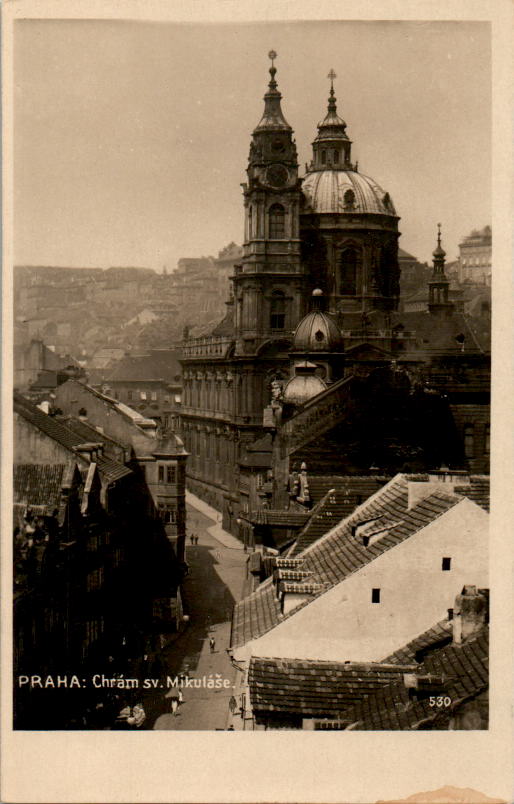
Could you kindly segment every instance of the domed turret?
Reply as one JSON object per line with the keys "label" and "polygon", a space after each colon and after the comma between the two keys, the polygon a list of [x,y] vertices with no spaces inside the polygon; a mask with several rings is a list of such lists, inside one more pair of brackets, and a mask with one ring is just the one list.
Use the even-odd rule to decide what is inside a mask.
{"label": "domed turret", "polygon": [[299,406],[304,404],[312,398],[325,390],[327,386],[320,377],[315,374],[317,368],[316,364],[306,361],[302,361],[295,364],[295,376],[290,379],[284,388],[283,395],[283,401],[284,405],[290,405]]}
{"label": "domed turret", "polygon": [[[342,350],[343,346],[343,342],[341,333],[333,318],[328,314],[319,309],[313,309],[301,320],[296,329],[294,335],[294,350],[308,353],[313,352],[329,352]],[[321,294],[316,289],[313,293],[313,302],[321,298]]]}

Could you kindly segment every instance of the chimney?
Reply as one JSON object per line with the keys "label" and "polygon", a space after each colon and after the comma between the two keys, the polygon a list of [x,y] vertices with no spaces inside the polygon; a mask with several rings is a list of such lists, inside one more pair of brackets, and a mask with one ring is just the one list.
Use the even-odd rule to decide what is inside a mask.
{"label": "chimney", "polygon": [[487,590],[477,590],[477,587],[473,585],[465,585],[461,593],[456,597],[453,614],[453,644],[462,645],[470,638],[476,635],[485,625],[488,621],[489,617],[489,603]]}
{"label": "chimney", "polygon": [[436,491],[441,490],[441,484],[437,481],[414,481],[408,480],[407,484],[408,496],[408,511],[424,499],[428,497]]}

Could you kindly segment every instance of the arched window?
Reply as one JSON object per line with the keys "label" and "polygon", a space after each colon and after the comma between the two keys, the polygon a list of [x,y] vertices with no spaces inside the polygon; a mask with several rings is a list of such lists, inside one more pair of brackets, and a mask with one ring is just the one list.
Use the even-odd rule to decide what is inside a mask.
{"label": "arched window", "polygon": [[253,233],[253,210],[252,206],[249,207],[248,220],[248,240],[252,239]]}
{"label": "arched window", "polygon": [[333,154],[333,158],[334,164],[337,164],[339,161],[339,151],[337,150],[335,150]]}
{"label": "arched window", "polygon": [[322,164],[326,164],[326,152],[327,151],[323,150],[321,152],[321,162]]}
{"label": "arched window", "polygon": [[273,291],[271,298],[270,313],[270,326],[272,330],[283,330],[285,327],[285,322],[286,302],[284,293],[280,291]]}
{"label": "arched window", "polygon": [[357,289],[357,268],[358,258],[357,251],[352,248],[347,248],[342,252],[340,260],[340,295],[356,295]]}
{"label": "arched window", "polygon": [[473,425],[468,425],[464,427],[464,450],[466,458],[474,458],[474,429]]}
{"label": "arched window", "polygon": [[269,210],[269,237],[272,239],[282,239],[285,235],[285,209],[279,204],[273,204]]}

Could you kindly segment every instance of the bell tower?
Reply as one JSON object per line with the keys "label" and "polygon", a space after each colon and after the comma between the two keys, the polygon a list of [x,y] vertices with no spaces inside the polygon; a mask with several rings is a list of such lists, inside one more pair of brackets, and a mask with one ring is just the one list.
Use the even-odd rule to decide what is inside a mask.
{"label": "bell tower", "polygon": [[269,71],[271,78],[264,100],[264,112],[252,135],[247,171],[248,180],[243,185],[245,216],[245,231],[242,262],[234,277],[236,345],[236,353],[252,354],[265,340],[291,337],[292,331],[304,313],[304,297],[305,273],[301,266],[300,253],[299,218],[301,197],[301,181],[298,176],[297,152],[292,129],[284,117],[281,107],[281,94],[277,89],[275,60],[277,54],[270,50],[271,67]]}
{"label": "bell tower", "polygon": [[429,304],[428,306],[430,314],[451,315],[454,309],[454,304],[449,301],[449,287],[450,283],[445,274],[445,258],[446,254],[441,245],[441,225],[439,222],[438,227],[437,246],[433,253],[433,271],[429,283]]}

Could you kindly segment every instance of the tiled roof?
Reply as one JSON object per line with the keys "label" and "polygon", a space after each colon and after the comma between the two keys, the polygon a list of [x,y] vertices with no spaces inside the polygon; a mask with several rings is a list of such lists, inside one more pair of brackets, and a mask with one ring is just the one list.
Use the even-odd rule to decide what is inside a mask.
{"label": "tiled roof", "polygon": [[283,617],[280,610],[280,604],[277,598],[275,587],[271,579],[267,579],[257,590],[237,603],[234,608],[231,639],[231,647],[237,647],[265,633],[278,624]]}
{"label": "tiled roof", "polygon": [[[14,398],[14,410],[25,419],[69,451],[77,455],[77,447],[85,442],[82,434],[73,431],[55,418],[46,414],[19,394],[15,393]],[[112,459],[99,455],[96,461],[100,472],[107,480],[112,481],[131,474],[131,469]],[[102,442],[102,435],[95,431],[95,442]],[[87,461],[87,457],[82,458]]]}
{"label": "tiled roof", "polygon": [[351,500],[357,497],[357,501],[354,506],[361,503],[380,488],[386,484],[391,478],[390,476],[374,475],[359,476],[357,475],[314,475],[308,474],[308,483],[311,500],[315,504],[322,500],[330,489],[339,488]]}
{"label": "tiled roof", "polygon": [[65,464],[14,464],[13,481],[13,497],[15,504],[20,504],[28,506],[42,506],[48,509],[49,514],[60,505],[62,490],[67,478],[67,468]]}
{"label": "tiled roof", "polygon": [[14,411],[64,447],[72,451],[75,445],[80,442],[75,434],[53,417],[49,416],[24,397],[16,392],[14,394]]}
{"label": "tiled roof", "polygon": [[[393,548],[430,523],[460,502],[459,498],[437,490],[408,509],[408,476],[398,475],[355,511],[302,553],[303,563],[297,568],[312,573],[310,583],[323,585],[320,594],[330,587],[339,583],[386,551]],[[251,595],[238,603],[234,609],[232,632],[232,647],[238,647],[261,636],[287,617],[296,612],[298,608],[286,615],[281,615],[275,589],[266,582]],[[354,526],[377,517],[383,517],[398,523],[366,547],[362,539],[354,533]],[[308,605],[312,598],[302,605]]]}
{"label": "tiled roof", "polygon": [[[389,479],[385,477],[309,477],[309,487],[312,499],[319,501],[312,511],[310,519],[298,536],[297,540],[291,551],[290,556],[296,556],[315,542],[323,535],[333,528],[335,524],[351,514],[357,506],[383,486]],[[326,495],[319,500],[318,495],[322,488]]]}
{"label": "tiled roof", "polygon": [[179,362],[181,354],[175,350],[151,350],[148,354],[139,356],[128,355],[122,358],[107,377],[107,382],[148,381],[156,381],[161,380],[173,384],[181,384],[181,366]]}
{"label": "tiled roof", "polygon": [[453,629],[452,621],[445,619],[421,634],[410,642],[382,660],[383,663],[400,664],[420,663],[430,651],[443,647],[452,639]]}
{"label": "tiled roof", "polygon": [[277,525],[295,527],[301,527],[310,516],[310,511],[300,512],[300,511],[265,509],[260,509],[248,515],[249,520],[257,524],[270,525]]}
{"label": "tiled roof", "polygon": [[56,418],[80,437],[82,442],[108,442],[114,444],[119,447],[126,449],[129,445],[120,442],[100,431],[89,422],[81,420],[70,415],[63,415]]}
{"label": "tiled roof", "polygon": [[249,684],[251,707],[255,711],[300,713],[304,716],[337,717],[362,699],[394,680],[402,678],[402,671],[399,667],[368,664],[347,664],[334,662],[288,659],[252,657],[249,668]]}
{"label": "tiled roof", "polygon": [[460,645],[452,644],[428,654],[424,662],[417,669],[417,675],[430,675],[442,678],[443,684],[434,694],[449,698],[451,703],[445,710],[430,705],[429,697],[411,695],[402,680],[383,687],[344,713],[345,720],[351,721],[353,730],[396,730],[415,729],[429,725],[437,726],[437,721],[442,721],[444,728],[446,718],[465,701],[472,699],[488,689],[488,628],[484,628],[477,636]]}
{"label": "tiled roof", "polygon": [[482,475],[484,476],[470,476],[470,485],[455,486],[454,490],[456,494],[466,497],[472,500],[486,511],[489,511],[490,507],[490,480],[489,476]]}

